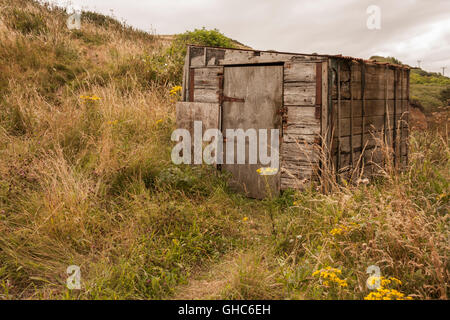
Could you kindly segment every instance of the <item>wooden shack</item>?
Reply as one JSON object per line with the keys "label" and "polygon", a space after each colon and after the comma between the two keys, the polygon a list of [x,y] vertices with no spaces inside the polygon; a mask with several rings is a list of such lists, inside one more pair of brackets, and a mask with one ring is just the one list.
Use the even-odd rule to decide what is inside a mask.
{"label": "wooden shack", "polygon": [[[188,46],[183,79],[183,102],[177,104],[177,124],[179,128],[191,128],[193,120],[202,120],[206,129],[216,127],[224,133],[226,128],[280,128],[280,162],[278,174],[270,178],[270,188],[273,195],[289,188],[301,189],[311,181],[319,181],[325,170],[345,179],[353,179],[377,174],[387,160],[399,169],[407,164],[408,154],[409,66],[381,63],[343,56],[289,53],[196,46]],[[258,165],[235,164],[218,166],[222,170],[230,171],[235,185],[250,197],[261,198],[267,193],[267,179],[254,172]]]}

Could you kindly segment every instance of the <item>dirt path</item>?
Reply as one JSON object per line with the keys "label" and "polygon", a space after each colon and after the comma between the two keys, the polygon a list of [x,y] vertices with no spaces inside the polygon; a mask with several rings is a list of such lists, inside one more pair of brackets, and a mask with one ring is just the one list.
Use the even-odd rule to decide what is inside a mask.
{"label": "dirt path", "polygon": [[188,284],[179,286],[176,291],[175,295],[170,299],[180,300],[221,299],[222,294],[226,287],[232,280],[233,270],[236,270],[237,266],[237,262],[242,254],[242,252],[233,251],[224,256],[222,260],[218,263],[210,265],[206,270],[203,270],[193,275],[189,280]]}
{"label": "dirt path", "polygon": [[253,276],[268,275],[268,264],[264,254],[267,250],[264,247],[264,238],[271,235],[271,228],[267,216],[259,216],[248,221],[248,226],[246,243],[244,247],[231,251],[224,255],[219,262],[213,263],[196,272],[188,279],[188,283],[177,287],[174,295],[170,298],[175,300],[228,299],[230,294],[234,295],[235,289],[241,285],[243,272],[247,278]]}

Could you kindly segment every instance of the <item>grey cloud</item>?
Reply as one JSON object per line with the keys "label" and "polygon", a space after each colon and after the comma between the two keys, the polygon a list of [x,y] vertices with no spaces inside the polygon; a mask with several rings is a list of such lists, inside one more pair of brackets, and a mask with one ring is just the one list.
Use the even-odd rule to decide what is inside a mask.
{"label": "grey cloud", "polygon": [[[192,0],[188,1],[174,0],[126,0],[72,0],[73,3],[108,14],[112,8],[116,16],[125,19],[129,24],[148,31],[152,26],[157,34],[171,34],[202,27],[217,28],[229,36],[254,48],[309,53],[341,54],[367,58],[375,53],[380,52],[394,56],[406,63],[415,65],[417,59],[423,60],[422,65],[430,71],[439,71],[442,66],[446,65],[450,67],[450,47],[448,31],[450,23],[450,0],[404,0],[400,1],[388,0],[276,0]],[[368,30],[366,26],[367,15],[366,10],[369,5],[378,5],[381,9],[381,30]]]}

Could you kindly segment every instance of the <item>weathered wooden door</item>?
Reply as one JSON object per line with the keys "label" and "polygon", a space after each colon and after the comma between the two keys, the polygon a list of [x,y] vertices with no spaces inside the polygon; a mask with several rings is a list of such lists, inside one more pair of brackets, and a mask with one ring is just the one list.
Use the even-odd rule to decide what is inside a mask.
{"label": "weathered wooden door", "polygon": [[[224,68],[224,79],[222,111],[222,131],[225,138],[224,151],[224,162],[223,169],[230,172],[232,176],[231,187],[236,190],[244,192],[247,196],[260,199],[268,195],[268,190],[273,195],[278,195],[280,188],[280,178],[279,169],[277,174],[264,176],[260,175],[256,170],[262,167],[270,167],[270,164],[262,165],[258,155],[256,164],[249,164],[249,139],[245,138],[245,164],[237,164],[237,155],[236,138],[234,149],[234,164],[225,164],[226,154],[226,145],[230,140],[226,133],[226,129],[241,129],[245,131],[252,128],[258,133],[259,129],[267,129],[268,155],[279,150],[271,150],[271,129],[278,129],[281,136],[281,118],[279,111],[282,106],[282,93],[283,67],[278,65],[253,66],[229,66]],[[257,150],[259,156],[259,141],[260,137],[257,133]]]}

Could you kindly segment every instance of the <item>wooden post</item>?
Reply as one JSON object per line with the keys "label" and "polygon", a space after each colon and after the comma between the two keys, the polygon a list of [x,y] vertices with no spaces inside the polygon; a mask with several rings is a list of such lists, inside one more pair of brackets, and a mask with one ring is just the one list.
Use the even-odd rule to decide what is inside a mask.
{"label": "wooden post", "polygon": [[182,95],[182,101],[184,101],[186,102],[188,98],[189,83],[188,79],[190,75],[190,48],[191,48],[188,44],[187,49],[187,53],[185,59],[185,64],[183,70],[183,77],[182,86],[183,90]]}
{"label": "wooden post", "polygon": [[[383,141],[388,149],[389,145],[387,137],[387,133],[388,113],[388,85],[388,71],[387,73],[388,67],[389,66],[385,65],[384,75],[385,79],[384,94],[384,126]],[[383,164],[385,167],[386,163],[386,159],[384,159],[384,162]]]}
{"label": "wooden post", "polygon": [[340,119],[341,99],[341,93],[340,72],[340,63],[338,60],[337,71],[337,84],[338,96],[337,117],[337,122],[338,136],[337,157],[336,173],[338,176],[340,168],[341,164],[341,136]]}
{"label": "wooden post", "polygon": [[361,108],[361,114],[362,118],[361,127],[361,162],[360,164],[362,170],[364,166],[364,157],[363,152],[365,152],[364,140],[365,128],[365,63],[361,61],[361,101],[362,99]]}
{"label": "wooden post", "polygon": [[[405,80],[405,70],[403,67],[401,70],[401,109],[402,111],[400,119],[400,162],[403,166],[403,156],[401,148],[401,142],[403,139],[406,143],[407,141],[407,135],[406,137],[404,133],[403,130],[404,123],[406,122],[405,115],[407,115],[405,111],[406,87],[405,89],[405,85],[406,83]],[[404,169],[402,166],[402,170]]]}
{"label": "wooden post", "polygon": [[195,73],[195,69],[190,68],[189,73],[189,102],[194,102],[194,87]]}
{"label": "wooden post", "polygon": [[354,168],[354,164],[353,143],[353,131],[354,133],[353,126],[354,119],[353,106],[353,101],[352,80],[352,65],[353,65],[352,61],[350,61],[349,66],[349,80],[350,100],[350,149],[351,167],[352,171]]}
{"label": "wooden post", "polygon": [[406,92],[406,98],[407,110],[406,112],[407,116],[406,120],[407,124],[407,128],[406,145],[406,164],[408,164],[409,160],[409,138],[410,130],[409,123],[410,125],[409,119],[410,105],[409,101],[410,89],[410,70],[408,69],[406,73],[407,73]]}
{"label": "wooden post", "polygon": [[396,127],[397,129],[396,121],[397,101],[397,87],[398,89],[397,82],[397,69],[395,68],[393,69],[394,73],[394,97],[393,118],[393,139],[392,143],[393,149],[393,158],[394,166],[396,169],[397,157],[397,150],[396,148],[398,144],[397,143],[396,138],[397,136],[397,132]]}

